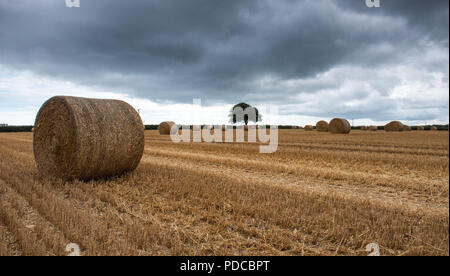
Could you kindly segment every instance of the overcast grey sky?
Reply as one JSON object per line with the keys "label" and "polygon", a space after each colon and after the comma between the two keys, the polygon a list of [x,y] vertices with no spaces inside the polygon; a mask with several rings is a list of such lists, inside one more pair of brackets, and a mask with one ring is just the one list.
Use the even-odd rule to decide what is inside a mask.
{"label": "overcast grey sky", "polygon": [[52,95],[68,95],[125,99],[140,110],[145,123],[158,123],[162,120],[172,120],[182,123],[191,123],[190,116],[193,110],[189,105],[194,98],[200,98],[206,107],[202,109],[203,123],[222,123],[227,121],[227,110],[235,103],[245,101],[255,106],[272,105],[278,107],[279,115],[270,117],[273,123],[300,125],[334,117],[353,119],[359,124],[382,123],[392,120],[401,120],[411,124],[433,123],[449,123],[449,0],[381,0],[381,8],[368,8],[363,0],[228,0],[224,1],[204,0],[81,0],[81,8],[67,8],[64,0],[0,0],[0,123],[19,124],[32,124],[40,105]]}

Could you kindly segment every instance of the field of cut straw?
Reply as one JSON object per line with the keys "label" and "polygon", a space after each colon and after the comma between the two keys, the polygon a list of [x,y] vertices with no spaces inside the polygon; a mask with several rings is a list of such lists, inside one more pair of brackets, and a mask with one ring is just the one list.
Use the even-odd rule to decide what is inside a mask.
{"label": "field of cut straw", "polygon": [[169,136],[159,135],[159,131],[146,131],[144,157],[135,172],[118,178],[88,182],[41,179],[36,168],[32,152],[32,133],[0,134],[0,255],[68,255],[65,250],[68,243],[78,243],[82,255],[367,255],[365,248],[370,242],[380,245],[380,255],[449,255],[449,133],[440,131],[386,132],[353,131],[347,135],[334,135],[315,131],[291,130],[279,130],[279,150],[273,154],[259,154],[258,145],[243,143],[172,143]]}

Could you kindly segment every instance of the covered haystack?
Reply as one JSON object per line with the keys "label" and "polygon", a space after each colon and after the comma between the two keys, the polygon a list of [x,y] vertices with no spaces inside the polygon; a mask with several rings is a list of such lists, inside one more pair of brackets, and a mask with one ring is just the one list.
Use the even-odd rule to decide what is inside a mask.
{"label": "covered haystack", "polygon": [[349,123],[346,119],[338,118],[334,118],[336,119],[331,120],[329,124],[329,132],[333,133],[334,134],[346,134],[350,133],[351,129],[351,127]]}
{"label": "covered haystack", "polygon": [[144,146],[144,130],[142,121],[135,109],[123,101],[81,98],[75,97],[58,96],[50,99],[42,106],[36,118],[33,136],[33,150],[36,163],[39,173],[45,177],[56,177],[68,180],[75,178],[83,180],[95,179],[118,175],[134,170],[138,165],[143,154]]}
{"label": "covered haystack", "polygon": [[316,127],[317,131],[322,132],[328,132],[329,126],[330,125],[326,122],[322,120],[323,121],[320,121],[316,123]]}

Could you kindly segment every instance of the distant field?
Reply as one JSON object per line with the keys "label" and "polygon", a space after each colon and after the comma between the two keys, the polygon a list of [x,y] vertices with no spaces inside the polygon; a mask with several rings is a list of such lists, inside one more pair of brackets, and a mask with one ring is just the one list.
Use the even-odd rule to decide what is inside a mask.
{"label": "distant field", "polygon": [[82,255],[367,255],[365,248],[368,243],[379,243],[381,255],[449,255],[449,133],[445,131],[407,132],[396,133],[353,131],[348,135],[337,135],[299,130],[279,130],[279,150],[273,154],[258,154],[258,144],[236,143],[172,143],[169,136],[161,136],[153,130],[146,132],[146,145],[143,159],[137,170],[131,174],[106,181],[68,182],[39,178],[32,154],[32,133],[0,133],[0,255],[67,255],[65,248],[68,243],[79,243]]}

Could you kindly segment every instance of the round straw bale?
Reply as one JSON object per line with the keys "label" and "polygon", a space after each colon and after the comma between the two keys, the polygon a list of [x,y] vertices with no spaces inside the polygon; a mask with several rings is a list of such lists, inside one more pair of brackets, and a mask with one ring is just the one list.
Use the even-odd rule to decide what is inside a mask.
{"label": "round straw bale", "polygon": [[423,131],[424,129],[424,127],[422,126],[418,126],[417,129],[419,131]]}
{"label": "round straw bale", "polygon": [[171,121],[163,121],[165,122],[161,122],[158,128],[160,135],[170,135],[171,133],[171,129],[174,124],[175,126],[175,123]]}
{"label": "round straw bale", "polygon": [[385,125],[385,131],[390,132],[400,132],[404,130],[404,126],[401,122],[397,121],[393,121]]}
{"label": "round straw bale", "polygon": [[314,127],[311,125],[306,125],[304,128],[304,130],[309,131],[313,131]]}
{"label": "round straw bale", "polygon": [[432,131],[436,131],[439,129],[435,126],[433,126],[429,129]]}
{"label": "round straw bale", "polygon": [[403,127],[403,131],[411,131],[411,127],[410,126],[404,125]]}
{"label": "round straw bale", "polygon": [[43,177],[56,177],[68,180],[76,178],[83,180],[98,179],[117,175],[134,170],[138,165],[143,154],[144,146],[144,130],[142,121],[135,109],[123,101],[81,98],[75,97],[58,96],[50,99],[41,107],[36,118],[33,136],[33,151],[38,170]]}
{"label": "round straw bale", "polygon": [[350,133],[351,129],[350,123],[345,119],[340,118],[336,118],[332,120],[331,120],[329,124],[329,132],[333,133],[334,134],[346,134]]}
{"label": "round straw bale", "polygon": [[378,127],[376,126],[370,126],[368,129],[368,130],[373,131],[377,131],[378,129]]}
{"label": "round straw bale", "polygon": [[317,131],[322,132],[328,132],[329,126],[330,125],[326,122],[322,120],[323,121],[320,121],[316,123],[316,127]]}
{"label": "round straw bale", "polygon": [[31,130],[31,132],[34,132],[34,126]]}
{"label": "round straw bale", "polygon": [[361,130],[366,131],[368,129],[367,126],[361,126]]}

